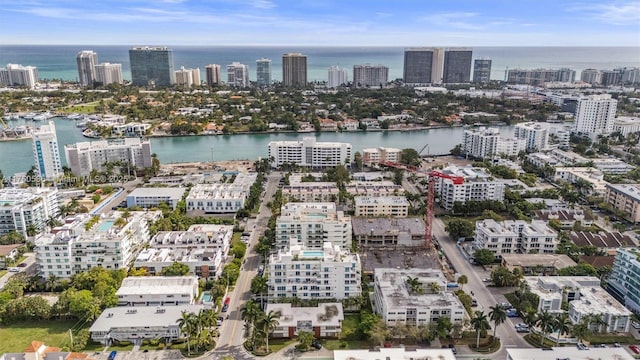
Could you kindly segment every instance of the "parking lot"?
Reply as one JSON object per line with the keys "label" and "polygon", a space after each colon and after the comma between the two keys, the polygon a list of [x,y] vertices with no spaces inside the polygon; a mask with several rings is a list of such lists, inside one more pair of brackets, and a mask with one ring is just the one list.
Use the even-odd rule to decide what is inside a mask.
{"label": "parking lot", "polygon": [[[162,360],[179,359],[183,359],[182,354],[177,350],[154,350],[149,352],[137,351],[118,351],[115,360]],[[112,351],[108,350],[103,352],[97,352],[89,356],[94,359],[97,360],[108,360],[109,355]]]}

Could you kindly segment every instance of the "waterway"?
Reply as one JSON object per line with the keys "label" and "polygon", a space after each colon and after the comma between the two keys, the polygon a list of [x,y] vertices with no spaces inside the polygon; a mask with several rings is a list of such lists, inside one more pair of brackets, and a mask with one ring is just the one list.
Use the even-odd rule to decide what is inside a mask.
{"label": "waterway", "polygon": [[[361,132],[289,133],[249,134],[165,137],[151,139],[151,151],[156,153],[161,163],[200,162],[247,159],[252,160],[268,156],[268,142],[282,140],[296,140],[306,136],[315,136],[318,141],[333,142],[347,142],[352,144],[353,152],[360,151],[365,148],[380,147],[413,148],[419,151],[428,144],[422,154],[443,154],[462,142],[464,128],[456,127],[403,132],[397,131]],[[13,141],[9,142],[0,142],[0,168],[5,176],[15,173],[26,171],[34,164],[31,141]],[[54,118],[60,153],[65,165],[64,145],[91,140],[84,137],[74,121],[61,118]],[[503,136],[511,136],[514,130],[512,126],[504,126],[499,128]],[[25,124],[24,120],[9,121],[10,126]],[[42,123],[27,121],[28,125],[37,126]]]}

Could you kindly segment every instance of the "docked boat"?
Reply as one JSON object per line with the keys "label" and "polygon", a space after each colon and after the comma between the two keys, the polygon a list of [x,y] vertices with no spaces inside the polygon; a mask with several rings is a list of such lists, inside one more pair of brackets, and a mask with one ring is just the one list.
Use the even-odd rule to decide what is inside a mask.
{"label": "docked boat", "polygon": [[33,121],[45,121],[50,119],[54,117],[55,115],[48,111],[37,115],[32,118]]}
{"label": "docked boat", "polygon": [[7,121],[16,120],[20,119],[20,116],[18,114],[12,113],[8,113],[4,115],[3,119]]}
{"label": "docked boat", "polygon": [[38,114],[34,112],[31,112],[26,114],[22,117],[25,119],[29,119],[29,120],[34,118],[34,117],[38,115]]}
{"label": "docked boat", "polygon": [[70,120],[78,120],[83,118],[84,116],[84,115],[76,113],[69,115],[66,118]]}

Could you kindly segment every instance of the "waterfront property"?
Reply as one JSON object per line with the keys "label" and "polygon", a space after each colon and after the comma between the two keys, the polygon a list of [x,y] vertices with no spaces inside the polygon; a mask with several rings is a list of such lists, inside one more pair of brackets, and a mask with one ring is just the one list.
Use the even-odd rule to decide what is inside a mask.
{"label": "waterfront property", "polygon": [[344,317],[343,307],[341,303],[323,303],[319,304],[315,307],[292,307],[292,304],[286,303],[271,303],[266,306],[266,313],[270,313],[273,311],[276,315],[279,323],[277,327],[271,332],[270,336],[276,338],[293,338],[303,331],[312,333],[317,338],[337,338],[341,334]]}
{"label": "waterfront property", "polygon": [[537,312],[563,313],[562,304],[567,302],[569,306],[569,317],[574,324],[579,323],[585,319],[589,319],[591,315],[600,315],[603,323],[595,322],[588,322],[589,328],[596,332],[628,332],[631,322],[632,312],[627,309],[600,286],[600,278],[587,276],[533,276],[524,278],[531,292],[539,297]]}
{"label": "waterfront property", "polygon": [[522,220],[508,220],[497,222],[492,219],[487,219],[476,221],[475,232],[475,244],[477,248],[482,248],[490,250],[495,254],[497,258],[501,258],[501,254],[520,253],[541,253],[550,254],[555,252],[558,242],[558,235],[554,230],[549,227],[545,221],[533,220],[530,224]]}
{"label": "waterfront property", "polygon": [[251,186],[257,179],[257,173],[238,173],[233,183],[208,183],[198,184],[192,187],[186,198],[187,215],[194,215],[234,213],[243,208]]}
{"label": "waterfront property", "polygon": [[55,125],[53,121],[49,121],[47,125],[43,125],[37,128],[32,134],[32,148],[33,158],[36,168],[36,172],[42,180],[53,180],[63,174],[62,168],[62,164],[59,151],[57,136]]}
{"label": "waterfront property", "polygon": [[199,288],[198,278],[193,276],[169,276],[171,277],[159,276],[150,277],[142,276],[125,278],[116,293],[118,300],[118,306],[166,306],[189,305],[194,303],[198,294]]}
{"label": "waterfront property", "polygon": [[129,307],[118,307],[105,309],[89,329],[92,340],[109,346],[113,340],[122,341],[130,341],[134,342],[146,339],[165,339],[169,341],[183,337],[178,324],[178,320],[182,317],[182,312],[193,313],[198,313],[203,310],[208,308],[201,305],[180,305],[176,306],[158,307],[153,306]]}
{"label": "waterfront property", "polygon": [[302,299],[335,299],[339,300],[360,295],[362,291],[361,286],[361,264],[359,256],[330,243],[325,243],[322,249],[310,249],[301,245],[292,245],[288,250],[281,250],[270,256],[268,278],[269,288],[268,295],[271,300],[294,297]]}
{"label": "waterfront property", "polygon": [[[458,298],[454,295],[453,291],[447,288],[447,281],[442,272],[434,269],[407,269],[379,268],[374,270],[374,292],[372,300],[374,312],[381,316],[386,326],[393,326],[398,323],[415,326],[427,326],[438,321],[439,318],[448,318],[452,324],[461,324],[467,316],[466,310]],[[416,284],[409,283],[409,278],[416,279]]]}
{"label": "waterfront property", "polygon": [[115,165],[129,169],[133,172],[137,169],[142,169],[151,167],[152,163],[150,141],[137,138],[126,138],[124,139],[104,140],[88,142],[83,142],[65,145],[64,147],[67,163],[73,173],[79,176],[87,176],[94,170],[102,172],[106,171],[109,167]]}
{"label": "waterfront property", "polygon": [[342,248],[350,248],[352,241],[352,234],[351,217],[344,215],[344,211],[338,211],[335,203],[310,203],[288,203],[282,206],[281,215],[277,217],[276,222],[275,236],[277,249],[285,249],[291,245],[300,244],[310,248],[322,249],[327,242]]}
{"label": "waterfront property", "polygon": [[177,187],[179,188],[163,187],[154,187],[152,188],[137,188],[127,195],[126,199],[127,207],[131,207],[135,206],[146,209],[154,207],[158,207],[162,202],[175,210],[178,203],[182,198],[187,188]]}
{"label": "waterfront property", "polygon": [[388,162],[398,163],[400,159],[401,150],[396,148],[391,148],[379,147],[377,148],[367,148],[362,150],[362,160],[364,165],[370,166],[376,164]]}
{"label": "waterfront property", "polygon": [[352,147],[350,143],[330,142],[316,142],[316,137],[303,137],[302,140],[294,141],[275,141],[269,142],[268,149],[268,155],[272,167],[280,167],[285,164],[289,165],[293,164],[301,167],[320,168],[334,167],[341,164],[350,164],[352,156]]}
{"label": "waterfront property", "polygon": [[43,231],[46,227],[46,223],[50,218],[58,216],[59,212],[59,193],[57,188],[39,187],[31,187],[27,188],[6,188],[0,189],[0,235],[15,231],[26,237],[28,227],[33,226],[39,232]]}

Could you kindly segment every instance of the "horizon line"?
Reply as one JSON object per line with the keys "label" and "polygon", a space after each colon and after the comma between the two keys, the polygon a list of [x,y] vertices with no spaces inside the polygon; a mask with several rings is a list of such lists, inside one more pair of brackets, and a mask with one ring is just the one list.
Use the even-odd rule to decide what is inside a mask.
{"label": "horizon line", "polygon": [[252,44],[242,45],[205,45],[165,44],[157,44],[153,45],[149,44],[78,44],[71,43],[65,44],[48,44],[36,43],[32,44],[16,43],[10,43],[4,44],[0,43],[0,46],[20,46],[24,47],[31,46],[133,46],[161,46],[184,47],[233,47],[237,48],[242,47],[296,47],[319,48],[359,48],[363,47],[372,48],[395,48],[428,47],[453,48],[469,47],[472,48],[490,48],[494,47],[513,48],[640,48],[640,45],[591,45],[587,46],[583,45],[532,45],[528,46],[512,45],[482,45],[478,46],[466,45],[378,45],[320,45],[280,44],[256,45]]}

